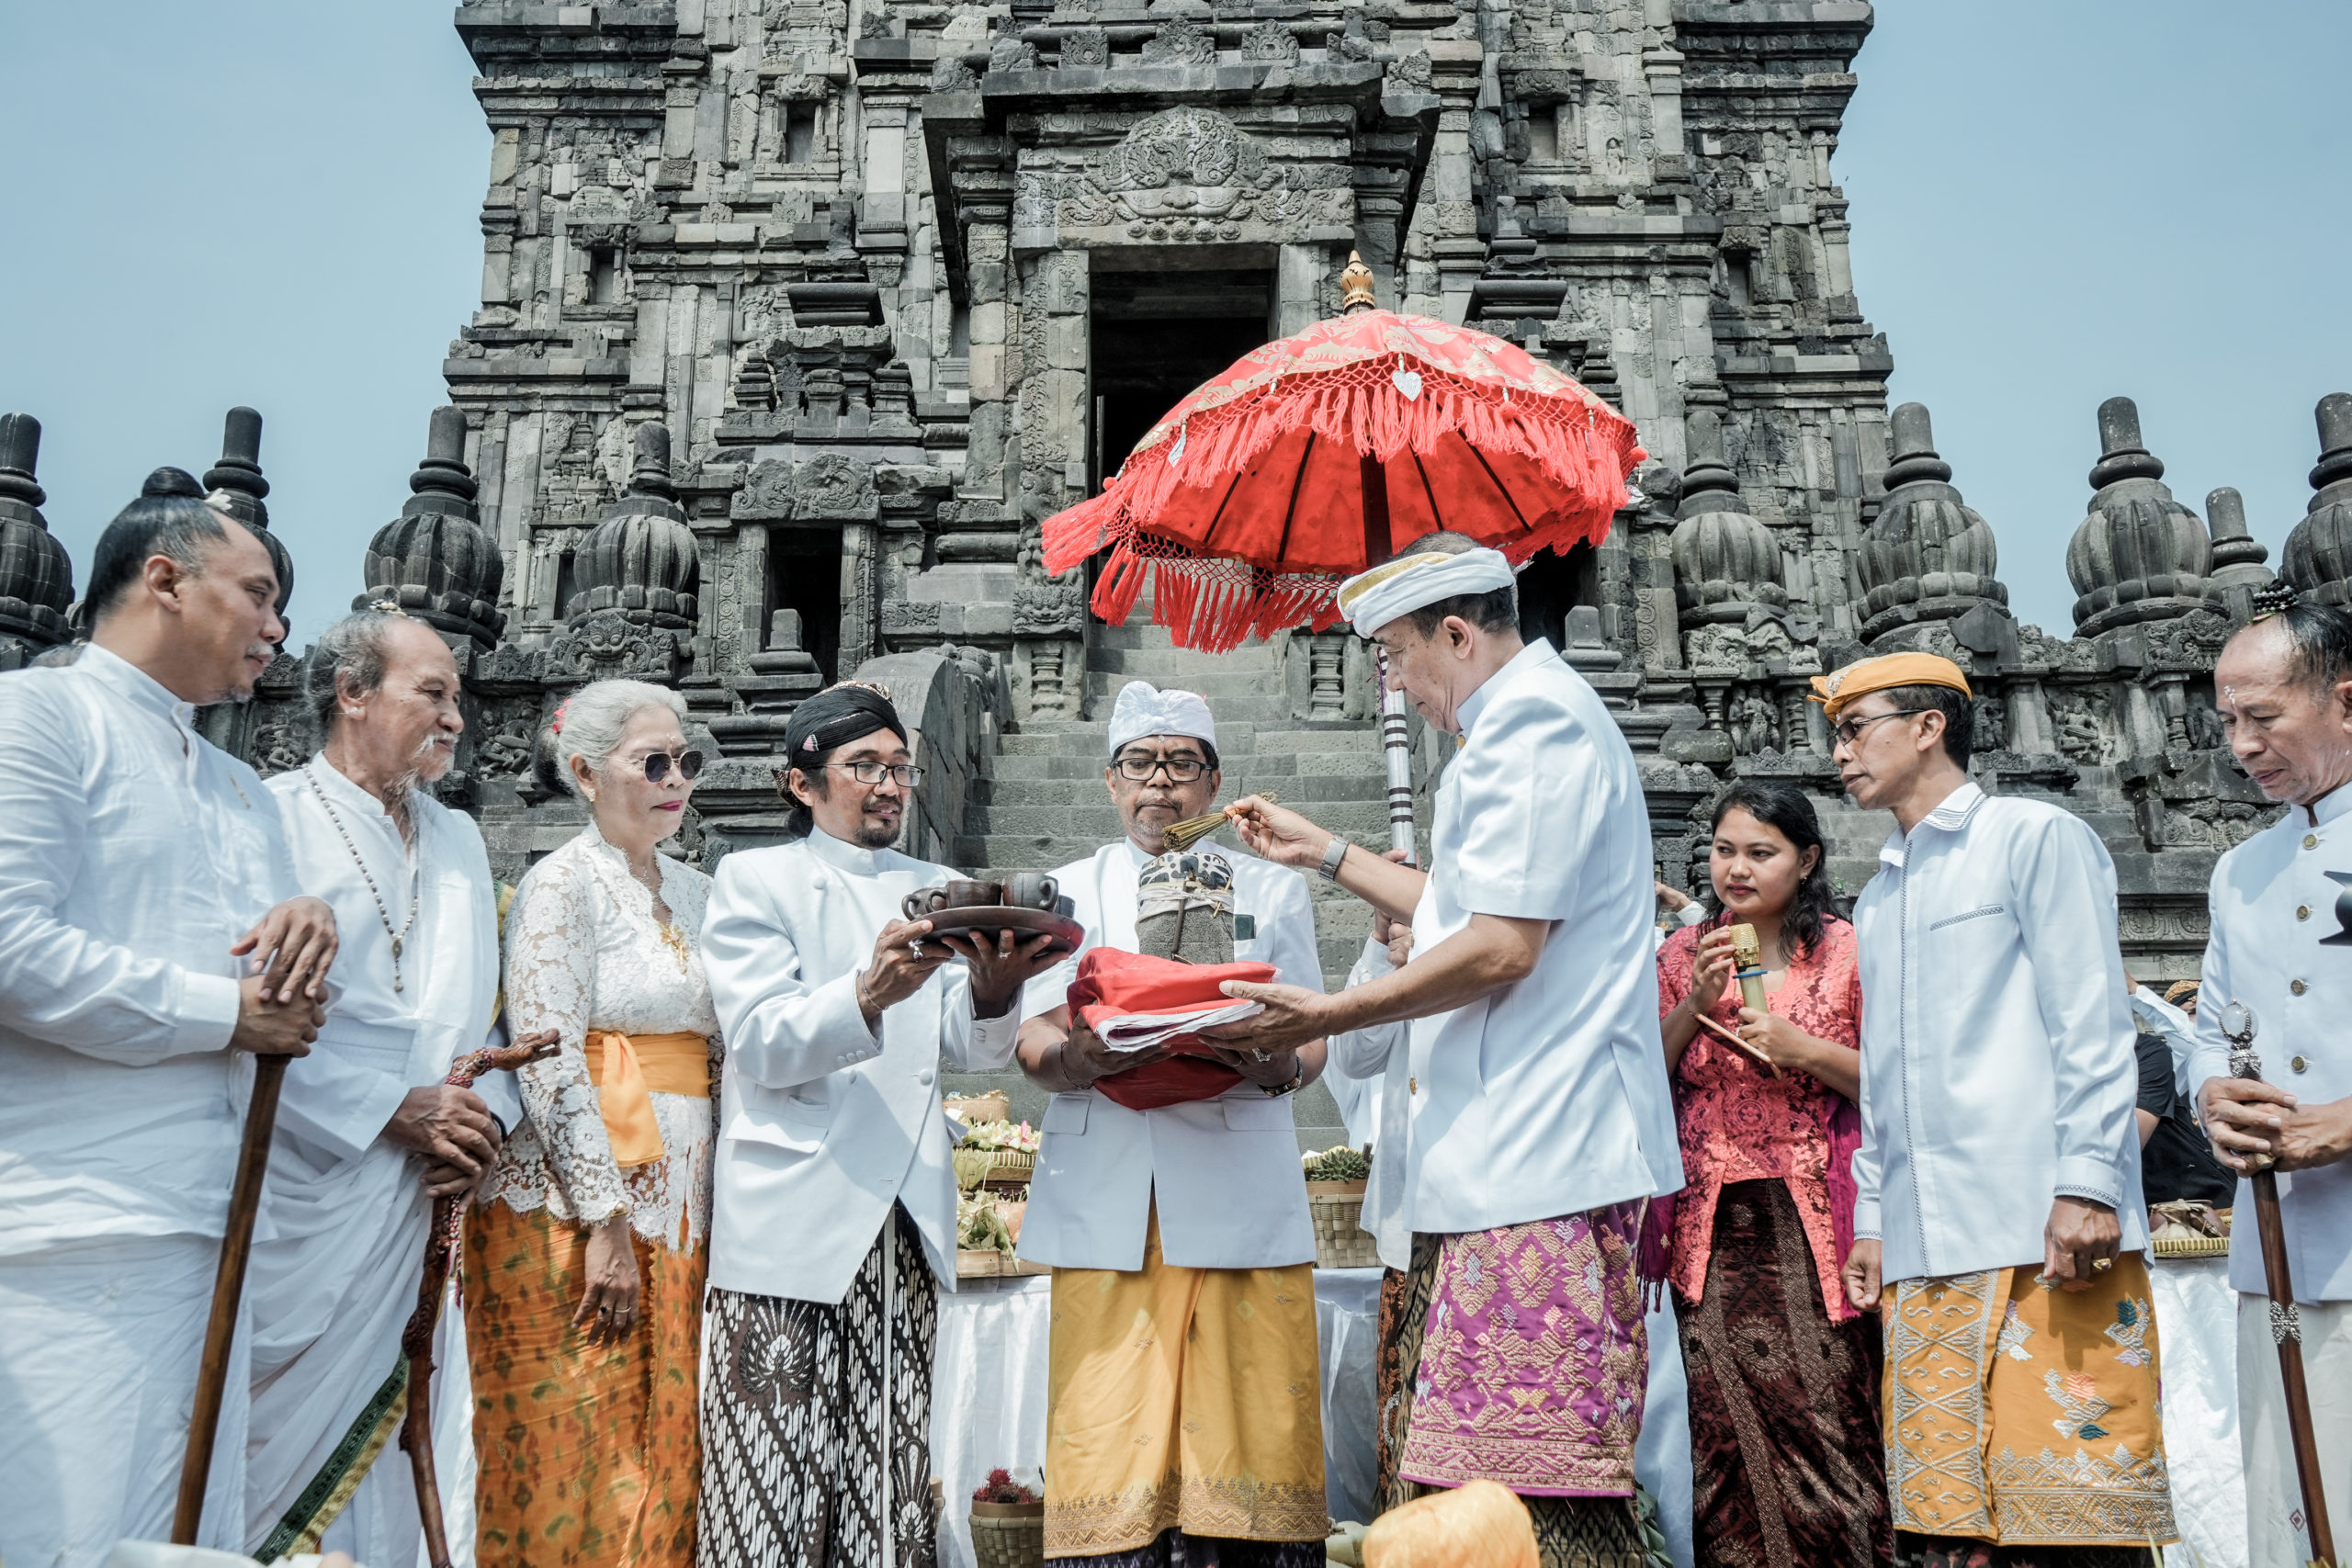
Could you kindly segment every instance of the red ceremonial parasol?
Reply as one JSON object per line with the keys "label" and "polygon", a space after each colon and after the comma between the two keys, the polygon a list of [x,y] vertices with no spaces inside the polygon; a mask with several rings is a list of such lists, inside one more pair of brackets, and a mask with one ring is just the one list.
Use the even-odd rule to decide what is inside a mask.
{"label": "red ceremonial parasol", "polygon": [[1102,493],[1044,523],[1045,568],[1064,572],[1107,545],[1113,550],[1091,604],[1106,623],[1124,623],[1149,574],[1156,574],[1154,620],[1171,628],[1177,645],[1219,652],[1306,620],[1320,630],[1337,620],[1337,583],[1430,530],[1452,529],[1499,549],[1513,561],[1601,538],[1626,497],[1625,479],[1644,457],[1631,423],[1572,379],[1506,341],[1474,330],[1373,309],[1371,272],[1354,256],[1343,276],[1345,313],[1254,351],[1185,398],[1138,443]]}

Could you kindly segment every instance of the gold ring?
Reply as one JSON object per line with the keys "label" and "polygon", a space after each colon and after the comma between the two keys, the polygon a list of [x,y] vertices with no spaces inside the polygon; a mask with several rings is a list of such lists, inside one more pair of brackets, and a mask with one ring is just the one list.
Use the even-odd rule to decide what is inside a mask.
{"label": "gold ring", "polygon": [[2094,1260],[2091,1265],[2092,1269],[2095,1272],[2104,1272],[2113,1268],[2113,1259],[2109,1258],[2100,1258]]}

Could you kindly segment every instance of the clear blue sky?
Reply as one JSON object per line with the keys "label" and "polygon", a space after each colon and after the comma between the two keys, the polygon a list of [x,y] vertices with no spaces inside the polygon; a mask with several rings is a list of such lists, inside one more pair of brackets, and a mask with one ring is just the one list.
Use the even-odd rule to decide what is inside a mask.
{"label": "clear blue sky", "polygon": [[[2352,52],[2352,8],[2336,0],[2273,0],[2226,8],[2178,0],[1885,0],[1867,47],[1836,169],[1851,199],[1857,291],[1895,355],[1894,399],[1927,401],[1957,485],[1995,526],[2014,606],[2054,633],[2071,628],[2063,551],[2087,502],[2098,402],[2132,394],[2176,492],[2200,513],[2210,487],[2235,484],[2273,558],[2306,501],[2316,398],[2352,386],[2352,315],[2342,300],[2352,237],[2339,73]],[[272,516],[297,558],[296,641],[307,640],[358,592],[364,541],[405,499],[447,343],[477,303],[488,142],[447,4],[297,5],[291,0],[126,1],[105,8],[0,3],[0,144],[14,150],[0,258],[0,406],[41,418],[46,515],[78,561],[148,468],[168,461],[200,472],[217,456],[221,413],[239,401],[262,410]]]}

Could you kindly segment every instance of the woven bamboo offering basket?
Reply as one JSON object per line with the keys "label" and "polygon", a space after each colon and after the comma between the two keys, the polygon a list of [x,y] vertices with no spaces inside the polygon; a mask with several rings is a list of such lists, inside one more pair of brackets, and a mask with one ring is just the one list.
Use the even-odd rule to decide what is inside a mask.
{"label": "woven bamboo offering basket", "polygon": [[1317,1246],[1317,1268],[1346,1269],[1373,1267],[1379,1263],[1374,1238],[1360,1225],[1367,1182],[1361,1179],[1351,1181],[1308,1181],[1306,1186]]}
{"label": "woven bamboo offering basket", "polygon": [[1044,1503],[998,1504],[974,1501],[970,1506],[969,1524],[977,1568],[1041,1568],[1044,1562]]}

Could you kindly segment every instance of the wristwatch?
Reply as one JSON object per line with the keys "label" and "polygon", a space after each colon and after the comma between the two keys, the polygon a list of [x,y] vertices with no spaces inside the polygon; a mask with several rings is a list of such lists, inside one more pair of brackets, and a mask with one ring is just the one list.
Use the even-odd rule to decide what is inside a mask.
{"label": "wristwatch", "polygon": [[1304,1087],[1304,1063],[1295,1059],[1295,1070],[1293,1079],[1280,1087],[1260,1086],[1263,1094],[1270,1098],[1278,1098],[1294,1094]]}
{"label": "wristwatch", "polygon": [[1334,834],[1324,854],[1317,869],[1325,880],[1335,882],[1349,848],[1349,840],[1340,835]]}

